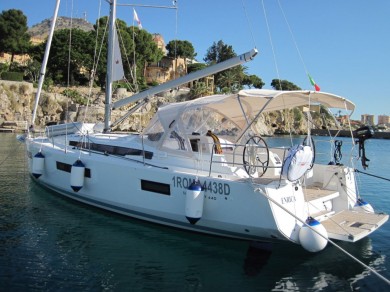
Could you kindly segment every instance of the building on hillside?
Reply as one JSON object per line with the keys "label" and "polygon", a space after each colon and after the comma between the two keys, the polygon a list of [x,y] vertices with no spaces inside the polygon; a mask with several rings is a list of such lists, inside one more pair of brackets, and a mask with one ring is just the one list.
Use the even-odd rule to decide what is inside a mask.
{"label": "building on hillside", "polygon": [[342,127],[344,125],[348,125],[350,123],[349,116],[350,115],[338,115],[340,116],[336,117],[336,119]]}
{"label": "building on hillside", "polygon": [[368,114],[364,114],[362,115],[361,116],[361,123],[365,125],[369,125],[371,126],[375,125],[374,121],[374,117],[376,116]]}
{"label": "building on hillside", "polygon": [[[28,61],[31,59],[29,55],[27,54],[15,54],[14,57],[13,62],[15,62],[21,65],[27,65]],[[11,54],[0,52],[0,63],[10,64],[12,56]]]}
{"label": "building on hillside", "polygon": [[148,63],[145,70],[145,78],[147,83],[156,83],[160,84],[170,80],[172,80],[182,76],[186,74],[186,67],[184,63],[184,59],[180,58],[175,59],[165,56],[159,62],[155,63]]}
{"label": "building on hillside", "polygon": [[161,34],[154,33],[152,36],[153,41],[156,43],[158,48],[161,49],[165,57],[167,54],[166,45],[164,40]]}
{"label": "building on hillside", "polygon": [[46,37],[36,36],[31,36],[30,40],[31,44],[35,46],[36,45],[38,45],[46,41]]}
{"label": "building on hillside", "polygon": [[378,125],[390,125],[390,116],[386,115],[379,115],[378,118]]}
{"label": "building on hillside", "polygon": [[[172,80],[176,79],[187,74],[187,65],[195,63],[195,60],[180,58],[182,57],[173,58],[167,56],[167,52],[165,42],[161,34],[153,34],[153,41],[157,44],[158,48],[162,50],[165,56],[158,62],[154,63],[148,63],[145,68],[144,75],[147,83],[156,83],[161,84],[166,82]],[[214,89],[214,79],[212,76],[207,78],[203,78],[201,82],[204,82],[207,89],[208,93],[212,93]],[[187,86],[191,87],[195,83],[191,83]]]}

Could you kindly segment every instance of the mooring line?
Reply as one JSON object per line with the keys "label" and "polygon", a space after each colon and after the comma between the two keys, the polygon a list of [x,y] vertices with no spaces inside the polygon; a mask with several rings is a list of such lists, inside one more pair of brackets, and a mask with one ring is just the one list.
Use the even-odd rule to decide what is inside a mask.
{"label": "mooring line", "polygon": [[370,271],[379,278],[389,285],[390,285],[390,280],[385,277],[378,272],[373,268],[372,268],[364,263],[337,244],[333,241],[326,237],[316,230],[310,226],[304,221],[277,202],[266,194],[261,191],[261,189],[255,188],[253,190],[257,191],[264,196],[270,201],[280,208],[299,221],[326,240],[345,254],[358,263]]}
{"label": "mooring line", "polygon": [[369,176],[375,177],[381,179],[385,180],[390,181],[390,179],[375,175],[360,171],[361,170],[355,169],[354,170],[355,172],[365,174]]}

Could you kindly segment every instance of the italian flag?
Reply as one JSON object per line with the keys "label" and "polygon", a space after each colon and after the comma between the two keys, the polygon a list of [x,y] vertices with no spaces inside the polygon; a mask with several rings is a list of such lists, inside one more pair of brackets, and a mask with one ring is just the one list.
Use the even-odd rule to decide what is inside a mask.
{"label": "italian flag", "polygon": [[315,90],[316,91],[320,91],[320,88],[312,78],[308,73],[308,75],[309,79],[312,86],[314,86]]}

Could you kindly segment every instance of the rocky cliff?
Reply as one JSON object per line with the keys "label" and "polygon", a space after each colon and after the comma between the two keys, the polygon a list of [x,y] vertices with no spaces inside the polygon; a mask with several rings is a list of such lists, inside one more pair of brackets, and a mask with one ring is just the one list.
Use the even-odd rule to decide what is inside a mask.
{"label": "rocky cliff", "polygon": [[[55,30],[65,29],[69,29],[71,26],[75,29],[80,29],[84,31],[90,31],[95,29],[92,24],[81,18],[74,18],[72,19],[68,17],[58,17],[56,23]],[[50,29],[51,23],[51,19],[46,19],[41,22],[29,28],[28,32],[31,37],[36,40],[44,41],[47,37]]]}
{"label": "rocky cliff", "polygon": [[[49,123],[61,123],[67,121],[103,122],[104,116],[104,93],[97,88],[90,91],[88,88],[74,88],[68,89],[55,87],[49,92],[42,92],[38,107],[36,119],[36,127],[42,128]],[[0,126],[12,122],[20,122],[25,121],[30,122],[34,105],[36,90],[31,83],[6,81],[0,80]],[[307,133],[307,119],[300,109],[277,111],[261,115],[258,119],[256,126],[260,133],[264,135],[284,134],[289,133],[291,128],[292,134],[303,134]],[[182,100],[186,99],[188,91],[184,91],[174,96],[170,93],[154,98],[145,106],[132,115],[117,127],[115,130],[124,131],[141,131],[149,121],[159,106],[164,103],[171,102],[178,99]],[[313,128],[319,129],[336,127],[333,120],[329,118],[324,119],[317,113],[313,113]],[[121,110],[113,111],[112,116],[112,120],[116,120],[127,112],[130,108],[125,108]],[[113,98],[114,101],[130,94],[122,89],[117,91]],[[67,92],[77,92],[77,99],[72,96],[66,95]],[[22,124],[24,123],[11,123],[13,125]],[[85,105],[88,101],[88,106]]]}

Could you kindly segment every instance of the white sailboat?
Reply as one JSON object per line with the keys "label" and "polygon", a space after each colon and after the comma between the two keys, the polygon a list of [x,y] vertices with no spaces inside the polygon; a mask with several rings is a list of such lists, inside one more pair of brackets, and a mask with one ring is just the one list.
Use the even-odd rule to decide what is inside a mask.
{"label": "white sailboat", "polygon": [[[114,103],[111,102],[114,59],[109,57],[108,65],[105,129],[96,124],[75,123],[47,126],[44,136],[34,137],[30,132],[26,140],[30,173],[36,182],[60,194],[87,204],[136,218],[192,231],[247,240],[270,241],[288,241],[300,245],[312,252],[321,251],[332,239],[353,242],[370,235],[388,220],[388,215],[375,213],[372,207],[363,201],[357,191],[354,168],[349,166],[333,164],[321,165],[315,161],[314,143],[309,133],[307,143],[291,146],[269,147],[258,131],[258,121],[261,114],[277,110],[316,105],[353,112],[354,104],[345,98],[325,92],[309,91],[242,90],[235,94],[208,96],[189,101],[161,106],[142,134],[118,134],[109,132],[111,110],[138,101],[141,105],[143,100],[157,93],[251,60],[258,53],[255,49],[242,55]],[[111,39],[115,39],[115,0],[111,2],[110,31]],[[111,42],[109,52],[113,54],[115,43]],[[361,137],[368,135],[362,129]]]}

